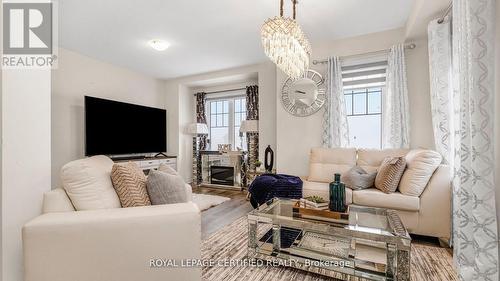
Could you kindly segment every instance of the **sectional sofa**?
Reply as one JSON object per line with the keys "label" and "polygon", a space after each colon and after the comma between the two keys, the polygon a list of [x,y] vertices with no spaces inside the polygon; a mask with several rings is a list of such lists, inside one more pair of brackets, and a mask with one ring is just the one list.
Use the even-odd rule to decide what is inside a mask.
{"label": "sectional sofa", "polygon": [[[440,238],[440,242],[446,243],[450,240],[451,224],[451,175],[449,167],[445,165],[439,165],[430,178],[423,192],[418,196],[406,195],[398,191],[394,193],[387,194],[375,188],[354,191],[348,188],[346,190],[346,203],[359,205],[395,209],[410,233]],[[344,174],[356,165],[360,166],[368,172],[375,172],[387,156],[406,156],[411,151],[402,149],[373,150],[369,149],[339,148],[330,149],[326,148],[313,148],[310,154],[309,175],[304,179],[303,191],[304,197],[315,195],[325,198],[329,198],[329,184],[333,179],[334,173]]]}
{"label": "sectional sofa", "polygon": [[[201,259],[201,225],[200,210],[193,202],[128,208],[121,208],[110,178],[113,161],[106,156],[96,156],[70,162],[63,167],[61,175],[64,188],[58,188],[46,193],[43,199],[43,213],[26,224],[23,229],[23,241],[25,281],[85,281],[89,280],[114,281],[131,281],[146,280],[150,281],[177,280],[201,280],[201,267],[182,267],[181,261]],[[191,198],[191,187],[186,184],[186,194]],[[176,267],[170,262],[176,260]]]}

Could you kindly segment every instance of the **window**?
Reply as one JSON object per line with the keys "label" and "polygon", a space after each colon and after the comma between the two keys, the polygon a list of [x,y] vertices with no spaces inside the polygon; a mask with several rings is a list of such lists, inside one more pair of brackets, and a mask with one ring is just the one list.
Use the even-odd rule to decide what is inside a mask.
{"label": "window", "polygon": [[211,141],[211,148],[217,147],[218,144],[226,144],[230,143],[229,138],[229,100],[219,100],[215,101],[210,101],[210,128],[209,137]]}
{"label": "window", "polygon": [[382,94],[382,88],[378,87],[379,88],[364,88],[344,91],[345,97],[345,101],[347,112],[347,116],[349,128],[350,144],[355,147],[364,148],[381,148],[382,116],[381,100]]}
{"label": "window", "polygon": [[207,99],[207,123],[209,124],[209,128],[210,150],[217,150],[219,144],[231,144],[234,151],[238,148],[246,150],[247,145],[246,142],[246,137],[243,133],[241,136],[239,131],[242,120],[246,120],[246,98],[243,96],[238,96],[234,97],[227,97],[211,99]]}
{"label": "window", "polygon": [[382,99],[385,88],[385,77],[387,62],[384,61],[375,62],[342,67],[342,78],[343,82],[346,111],[348,121],[350,144],[355,147],[360,148],[381,148],[382,140]]}
{"label": "window", "polygon": [[239,147],[244,150],[248,149],[247,148],[247,145],[246,134],[242,133],[241,137],[240,134],[240,126],[242,121],[247,119],[246,118],[247,113],[246,110],[246,98],[244,97],[242,98],[238,98],[234,100],[234,113],[235,111],[234,118],[235,122],[234,123],[234,134],[235,144],[233,144],[233,148],[235,147]]}

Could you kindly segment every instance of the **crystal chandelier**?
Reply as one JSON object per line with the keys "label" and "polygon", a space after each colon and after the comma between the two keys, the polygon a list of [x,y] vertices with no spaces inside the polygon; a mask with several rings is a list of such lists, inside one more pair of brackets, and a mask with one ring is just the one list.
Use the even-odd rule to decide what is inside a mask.
{"label": "crystal chandelier", "polygon": [[262,42],[266,55],[285,73],[292,79],[296,79],[302,76],[309,67],[311,48],[308,40],[296,21],[296,0],[292,0],[293,4],[293,18],[288,18],[283,16],[283,0],[280,0],[280,16],[268,19],[264,23],[261,30]]}

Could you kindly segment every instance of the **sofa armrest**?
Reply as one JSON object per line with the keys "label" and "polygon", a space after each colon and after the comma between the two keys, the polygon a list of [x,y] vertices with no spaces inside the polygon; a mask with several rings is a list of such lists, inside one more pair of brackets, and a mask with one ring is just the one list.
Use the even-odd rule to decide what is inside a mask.
{"label": "sofa armrest", "polygon": [[168,259],[177,260],[201,258],[201,230],[200,211],[194,203],[187,203],[141,207],[44,214],[27,223],[23,228],[23,243],[25,274],[25,281],[94,281],[180,280],[201,280],[201,268],[169,267],[154,268],[150,266],[151,259]]}
{"label": "sofa armrest", "polygon": [[192,201],[192,187],[191,185],[186,183],[185,185],[186,187],[187,199],[188,201]]}
{"label": "sofa armrest", "polygon": [[451,206],[452,202],[451,193],[451,182],[452,178],[451,174],[450,167],[446,165],[440,165],[433,174],[420,198],[420,206],[419,215],[418,232],[423,234],[446,239],[450,239],[451,227]]}

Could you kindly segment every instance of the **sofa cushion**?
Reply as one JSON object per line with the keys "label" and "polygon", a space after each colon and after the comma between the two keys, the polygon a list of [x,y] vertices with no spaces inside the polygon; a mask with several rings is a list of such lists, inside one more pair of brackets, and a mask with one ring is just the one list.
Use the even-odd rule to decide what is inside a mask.
{"label": "sofa cushion", "polygon": [[152,204],[155,205],[165,204],[182,203],[188,202],[185,183],[181,176],[169,174],[161,171],[151,170],[148,176],[147,181],[147,190]]}
{"label": "sofa cushion", "polygon": [[[317,196],[321,197],[326,200],[329,201],[329,183],[316,182],[308,181],[303,181],[303,196],[304,198],[310,196]],[[353,191],[349,188],[346,187],[346,204],[348,205],[353,203],[352,197]]]}
{"label": "sofa cushion", "polygon": [[313,148],[311,151],[310,156],[309,175],[308,180],[318,182],[329,183],[333,181],[334,175],[336,173],[340,173],[341,175],[356,165],[356,148]]}
{"label": "sofa cushion", "polygon": [[386,193],[392,193],[396,191],[402,176],[406,167],[406,161],[404,157],[387,157],[382,163],[378,171],[377,175],[375,179],[375,187],[380,190]]}
{"label": "sofa cushion", "polygon": [[407,169],[405,171],[400,181],[399,190],[402,194],[413,196],[420,196],[424,190],[433,174],[442,161],[442,157],[437,151],[419,149],[410,151],[406,156]]}
{"label": "sofa cushion", "polygon": [[58,188],[45,193],[44,192],[43,201],[43,206],[42,213],[66,212],[70,212],[75,211],[75,209],[63,188]]}
{"label": "sofa cushion", "polygon": [[136,163],[132,162],[122,163],[113,165],[111,175],[113,185],[120,200],[122,207],[134,207],[147,206],[152,205],[146,189],[146,177],[143,172]]}
{"label": "sofa cushion", "polygon": [[357,160],[357,165],[361,167],[369,173],[377,171],[377,170],[382,163],[386,157],[397,157],[404,156],[408,153],[408,149],[386,149],[382,150],[376,149],[358,149],[357,152],[358,157]]}
{"label": "sofa cushion", "polygon": [[158,171],[159,171],[172,175],[179,175],[177,171],[168,165],[164,163],[163,163],[158,167]]}
{"label": "sofa cushion", "polygon": [[359,166],[356,166],[352,168],[342,176],[341,181],[345,183],[345,185],[353,190],[365,189],[373,187],[377,172],[367,173],[364,169]]}
{"label": "sofa cushion", "polygon": [[100,155],[73,161],[68,163],[61,168],[61,178],[63,187],[76,210],[91,210],[96,209],[119,208],[121,207],[119,199],[113,187],[110,176],[113,162],[110,158]]}
{"label": "sofa cushion", "polygon": [[405,195],[398,192],[387,194],[375,188],[360,190],[353,191],[353,203],[358,205],[391,209],[397,210],[410,211],[419,211],[420,207],[420,199],[417,197]]}

